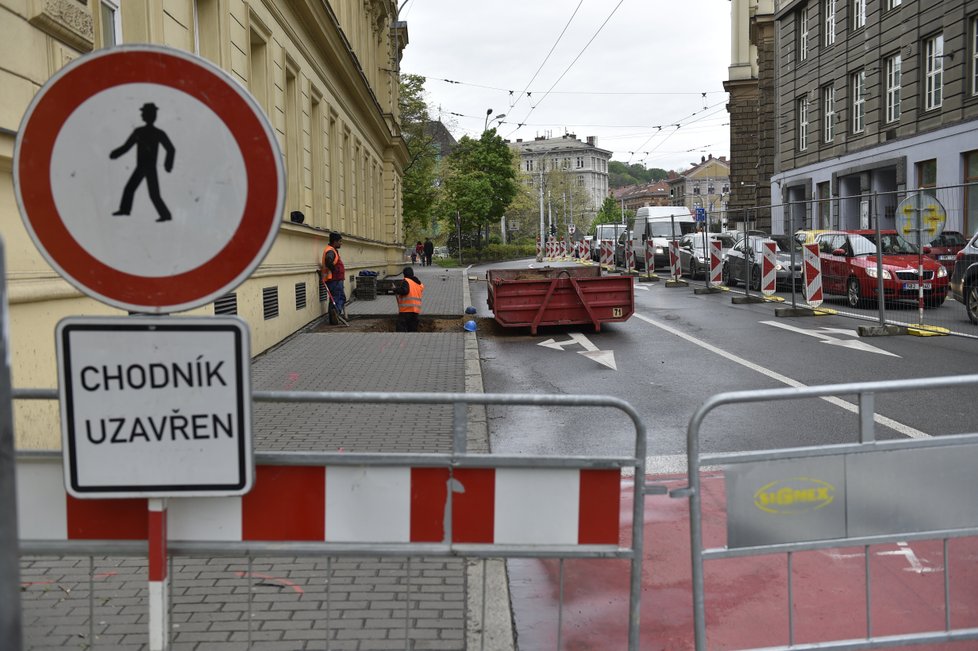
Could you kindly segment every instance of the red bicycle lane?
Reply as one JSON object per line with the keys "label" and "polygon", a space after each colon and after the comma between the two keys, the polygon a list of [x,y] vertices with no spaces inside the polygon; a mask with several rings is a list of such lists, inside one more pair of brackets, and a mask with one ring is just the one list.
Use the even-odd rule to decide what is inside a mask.
{"label": "red bicycle lane", "polygon": [[[629,582],[629,561],[618,559],[512,559],[508,567],[519,651],[616,651],[627,648]],[[789,644],[787,555],[782,553],[761,556],[707,560],[704,571],[708,648],[712,650],[752,649]],[[644,651],[684,651],[694,648],[688,500],[656,495],[645,498],[645,552],[641,585],[640,648]],[[869,622],[873,636],[879,636],[943,630],[945,626],[944,597],[944,549],[941,539],[877,545],[868,548],[871,607]],[[794,552],[791,562],[795,644],[867,637],[866,556],[863,546]],[[978,537],[948,540],[950,628],[978,628]],[[702,473],[703,540],[707,548],[723,547],[726,540],[726,502],[722,473]],[[631,545],[632,481],[624,478],[620,508],[620,546]],[[914,646],[925,651],[961,651],[978,648],[977,641]],[[676,489],[687,485],[685,477],[649,477],[647,481]]]}

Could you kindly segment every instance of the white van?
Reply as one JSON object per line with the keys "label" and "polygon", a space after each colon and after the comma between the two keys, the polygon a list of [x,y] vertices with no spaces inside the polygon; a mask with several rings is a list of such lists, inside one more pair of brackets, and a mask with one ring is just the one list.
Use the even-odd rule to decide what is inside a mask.
{"label": "white van", "polygon": [[607,240],[613,242],[615,247],[623,232],[624,233],[627,227],[623,224],[597,224],[592,242],[591,256],[594,261],[600,261],[600,242]]}
{"label": "white van", "polygon": [[653,246],[654,267],[669,267],[668,241],[677,240],[687,233],[696,232],[696,222],[692,212],[684,206],[652,206],[638,208],[636,215],[630,223],[630,230],[620,236],[616,260],[620,259],[623,264],[625,239],[631,238],[635,255],[635,264],[637,269],[645,269],[646,246]]}

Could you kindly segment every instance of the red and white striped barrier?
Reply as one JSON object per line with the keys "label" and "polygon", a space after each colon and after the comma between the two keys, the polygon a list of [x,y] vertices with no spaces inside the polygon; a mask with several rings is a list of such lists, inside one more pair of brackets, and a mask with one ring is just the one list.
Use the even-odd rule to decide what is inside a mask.
{"label": "red and white striped barrier", "polygon": [[719,240],[709,240],[710,284],[722,284],[722,260],[721,258],[722,244]]}
{"label": "red and white striped barrier", "polygon": [[681,270],[678,241],[670,239],[668,248],[670,264],[670,270],[672,278],[677,280],[681,278],[682,273]]}
{"label": "red and white striped barrier", "polygon": [[761,244],[762,263],[761,268],[761,291],[763,295],[770,296],[774,294],[776,290],[776,267],[777,263],[776,254],[776,250],[777,244],[773,241],[763,241]]}
{"label": "red and white striped barrier", "polygon": [[805,298],[810,307],[814,308],[818,307],[822,304],[823,298],[819,251],[818,244],[807,244],[803,246],[803,272],[805,283]]}
{"label": "red and white striped barrier", "polygon": [[654,261],[654,247],[647,243],[644,250],[644,260],[646,272],[647,276],[651,276],[654,271],[655,266]]}
{"label": "red and white striped barrier", "polygon": [[585,260],[589,261],[591,259],[590,242],[586,240],[581,241],[580,257]]}
{"label": "red and white striped barrier", "polygon": [[559,242],[559,254],[560,258],[565,259],[568,257],[568,249],[566,240],[561,239]]}
{"label": "red and white striped barrier", "polygon": [[549,259],[553,259],[555,256],[555,244],[553,236],[549,236],[547,243],[547,253],[546,257]]}
{"label": "red and white striped barrier", "polygon": [[[171,541],[315,541],[356,543],[444,543],[449,472],[447,468],[351,466],[257,466],[253,490],[244,496],[168,498],[165,512],[167,537]],[[452,494],[452,543],[567,545],[599,544],[618,545],[621,473],[616,469],[512,468],[456,468],[452,478],[465,489]],[[63,469],[60,460],[51,463],[31,461],[17,463],[17,490],[20,539],[25,540],[147,540],[154,530],[146,499],[77,499],[65,493]],[[162,575],[151,570],[150,581],[167,581],[164,566]]]}
{"label": "red and white striped barrier", "polygon": [[635,259],[632,240],[626,240],[624,246],[625,267],[626,271],[630,273],[634,271],[635,267]]}
{"label": "red and white striped barrier", "polygon": [[614,267],[614,243],[610,240],[602,240],[600,244],[600,265],[611,268]]}

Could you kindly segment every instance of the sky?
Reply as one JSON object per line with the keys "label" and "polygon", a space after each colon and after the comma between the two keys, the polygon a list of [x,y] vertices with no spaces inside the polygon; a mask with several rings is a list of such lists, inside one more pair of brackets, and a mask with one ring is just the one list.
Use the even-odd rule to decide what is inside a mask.
{"label": "sky", "polygon": [[685,170],[705,156],[729,156],[729,118],[723,86],[730,60],[730,0],[451,0],[399,0],[400,20],[407,22],[409,41],[401,62],[401,72],[423,76],[432,118],[440,118],[456,138],[480,136],[490,108],[489,123],[508,141],[574,133],[580,141],[596,135],[598,148],[613,151],[612,160],[678,171]]}

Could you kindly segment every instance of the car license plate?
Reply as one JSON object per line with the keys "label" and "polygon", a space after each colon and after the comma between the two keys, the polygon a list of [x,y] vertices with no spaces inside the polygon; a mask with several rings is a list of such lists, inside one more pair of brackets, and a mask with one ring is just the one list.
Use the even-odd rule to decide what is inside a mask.
{"label": "car license plate", "polygon": [[938,256],[939,260],[946,261],[948,261],[955,260],[956,256],[954,255],[942,255]]}
{"label": "car license plate", "polygon": [[[916,282],[908,282],[903,284],[903,290],[915,290],[919,289],[919,284]],[[922,287],[926,290],[930,290],[932,287],[931,283],[925,282]]]}

